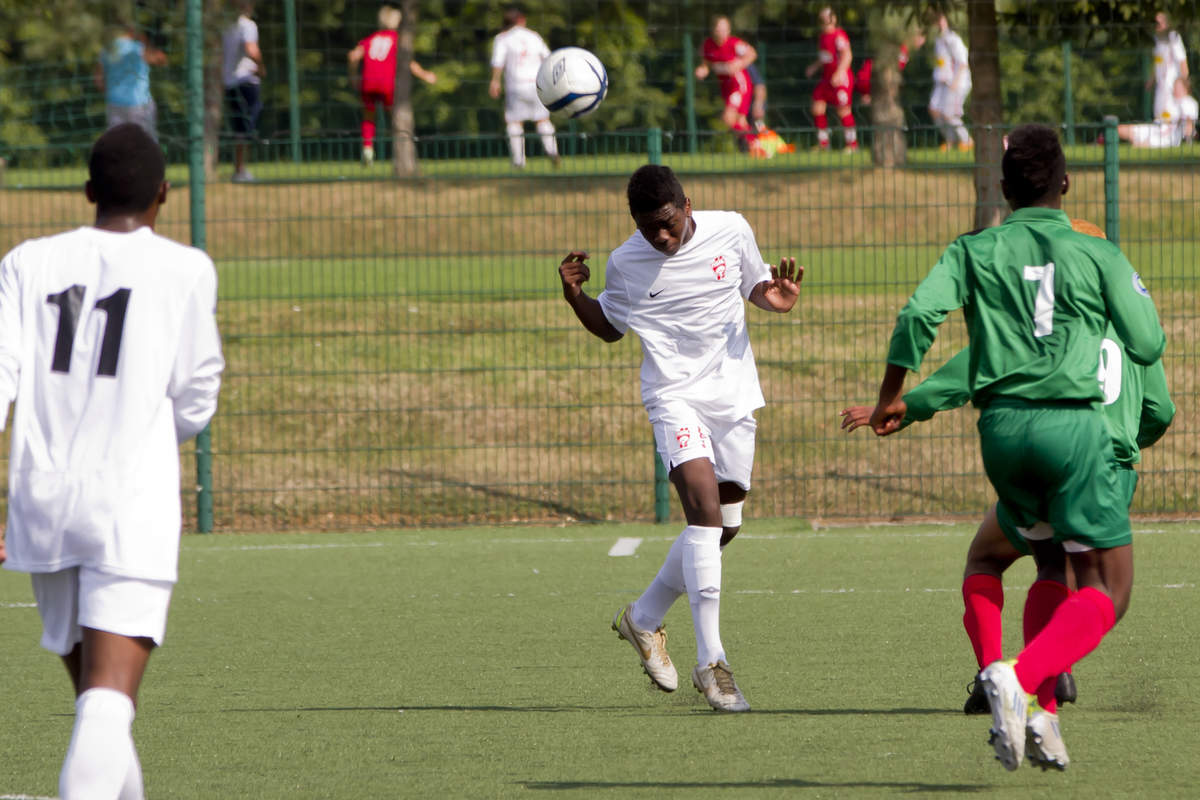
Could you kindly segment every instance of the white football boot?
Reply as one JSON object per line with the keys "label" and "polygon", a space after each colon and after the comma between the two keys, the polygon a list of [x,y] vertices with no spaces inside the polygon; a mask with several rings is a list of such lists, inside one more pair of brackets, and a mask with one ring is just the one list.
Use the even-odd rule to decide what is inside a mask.
{"label": "white football boot", "polygon": [[1034,766],[1038,766],[1045,770],[1053,768],[1062,771],[1066,769],[1069,759],[1061,734],[1057,714],[1051,713],[1036,705],[1031,710],[1026,727],[1025,752]]}
{"label": "white football boot", "polygon": [[612,629],[618,633],[619,638],[630,642],[637,653],[644,670],[656,687],[664,691],[673,692],[678,688],[678,674],[667,652],[665,628],[661,625],[654,631],[645,630],[636,626],[631,620],[633,603],[630,603],[617,612],[612,621]]}
{"label": "white football boot", "polygon": [[1026,724],[1030,699],[1017,680],[1012,661],[995,661],[980,673],[979,680],[983,683],[989,702],[993,723],[990,733],[990,742],[993,746],[998,760],[1010,771],[1018,769],[1025,754]]}
{"label": "white football boot", "polygon": [[734,681],[731,669],[724,660],[703,667],[698,665],[693,669],[692,676],[693,684],[698,691],[703,694],[711,707],[717,711],[736,712],[750,711],[750,707]]}

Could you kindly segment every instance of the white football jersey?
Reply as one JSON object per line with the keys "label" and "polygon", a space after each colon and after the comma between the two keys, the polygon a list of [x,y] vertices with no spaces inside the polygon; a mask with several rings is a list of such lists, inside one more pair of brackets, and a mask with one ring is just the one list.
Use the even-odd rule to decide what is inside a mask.
{"label": "white football jersey", "polygon": [[152,580],[176,580],[181,522],[179,442],[201,431],[215,411],[223,361],[215,318],[216,276],[212,262],[203,251],[176,243],[144,227],[128,234],[85,228],[22,243],[0,261],[0,398],[5,412],[15,399],[11,438],[6,568],[28,572],[51,572],[82,564],[115,575]]}
{"label": "white football jersey", "polygon": [[612,252],[607,263],[606,287],[598,299],[609,323],[623,333],[632,329],[640,338],[644,357],[641,369],[642,400],[649,411],[661,401],[682,400],[712,417],[737,419],[764,404],[746,324],[744,302],[756,285],[771,278],[770,267],[764,262],[748,222],[738,212],[694,211],[695,232],[673,257],[655,250],[639,231]]}
{"label": "white football jersey", "polygon": [[506,91],[519,91],[519,87],[531,87],[535,84],[537,73],[543,60],[548,56],[550,51],[540,35],[533,31],[521,26],[515,26],[495,36],[493,46],[491,67],[503,67]]}
{"label": "white football jersey", "polygon": [[960,90],[966,92],[971,86],[968,51],[960,35],[954,31],[949,29],[939,35],[935,43],[935,66],[933,72],[933,78],[934,82],[948,85],[954,82],[956,74],[962,73]]}
{"label": "white football jersey", "polygon": [[1172,30],[1163,35],[1156,35],[1153,55],[1156,84],[1171,92],[1175,81],[1180,76],[1180,67],[1186,60],[1186,52],[1180,34],[1176,31]]}

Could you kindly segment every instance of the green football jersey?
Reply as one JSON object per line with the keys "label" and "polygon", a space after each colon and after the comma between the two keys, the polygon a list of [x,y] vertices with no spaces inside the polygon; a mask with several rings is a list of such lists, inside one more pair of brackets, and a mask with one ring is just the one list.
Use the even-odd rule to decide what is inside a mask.
{"label": "green football jersey", "polygon": [[[1168,392],[1165,373],[1161,359],[1148,367],[1137,364],[1126,355],[1111,325],[1100,346],[1100,368],[1097,378],[1102,392],[1105,416],[1112,436],[1115,458],[1119,463],[1131,465],[1140,461],[1140,449],[1151,445],[1163,435],[1173,419],[1176,410]],[[969,348],[965,348],[903,396],[907,409],[902,428],[914,422],[927,420],[939,412],[961,407],[969,401]]]}
{"label": "green football jersey", "polygon": [[1116,244],[1074,231],[1064,211],[1040,207],[1016,210],[1003,224],[959,237],[945,252],[900,312],[890,344],[887,362],[916,371],[948,312],[963,307],[970,342],[969,373],[970,398],[981,408],[998,396],[1030,401],[1102,401],[1103,395],[1098,380],[1100,345],[1110,320],[1130,359],[1140,364],[1152,364],[1161,357],[1166,339],[1148,291]]}

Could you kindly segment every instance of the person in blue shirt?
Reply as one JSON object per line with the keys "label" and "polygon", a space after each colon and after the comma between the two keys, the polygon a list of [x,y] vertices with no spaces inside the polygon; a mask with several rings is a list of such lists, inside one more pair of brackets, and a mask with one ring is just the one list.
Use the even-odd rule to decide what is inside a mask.
{"label": "person in blue shirt", "polygon": [[163,51],[148,45],[143,34],[132,24],[122,22],[109,43],[101,53],[93,75],[97,86],[106,95],[107,129],[126,122],[138,124],[157,139],[156,124],[156,107],[150,92],[150,66],[164,66],[168,59]]}

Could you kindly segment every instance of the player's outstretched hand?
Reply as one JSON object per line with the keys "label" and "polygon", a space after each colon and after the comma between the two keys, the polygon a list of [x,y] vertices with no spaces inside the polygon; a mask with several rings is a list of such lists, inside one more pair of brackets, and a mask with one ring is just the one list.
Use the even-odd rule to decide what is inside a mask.
{"label": "player's outstretched hand", "polygon": [[841,424],[841,429],[847,432],[855,430],[868,424],[873,408],[865,406],[854,406],[842,410],[839,415],[842,417]]}
{"label": "player's outstretched hand", "polygon": [[783,257],[778,267],[771,267],[771,280],[763,284],[762,297],[766,304],[764,308],[783,313],[791,310],[799,296],[799,288],[804,272],[804,267],[796,265],[794,257]]}
{"label": "player's outstretched hand", "polygon": [[571,251],[560,263],[559,272],[565,299],[569,302],[579,296],[582,291],[582,284],[590,279],[590,270],[584,261],[589,257],[586,251]]}
{"label": "player's outstretched hand", "polygon": [[870,414],[869,423],[873,431],[880,436],[887,436],[899,430],[907,411],[906,405],[902,399],[898,399],[885,406],[877,405]]}

